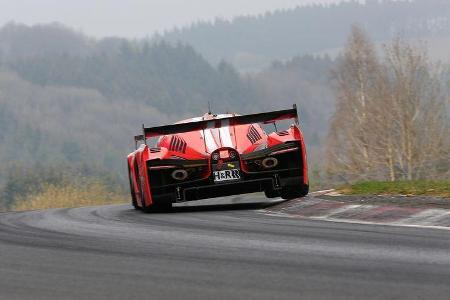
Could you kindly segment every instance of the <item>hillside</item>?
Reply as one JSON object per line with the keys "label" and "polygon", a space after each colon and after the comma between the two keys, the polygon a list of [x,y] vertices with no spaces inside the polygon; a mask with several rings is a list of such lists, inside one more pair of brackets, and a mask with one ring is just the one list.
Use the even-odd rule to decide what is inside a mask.
{"label": "hillside", "polygon": [[144,52],[133,52],[107,56],[89,56],[85,58],[72,56],[46,56],[5,63],[0,74],[0,116],[2,149],[0,156],[1,163],[18,161],[43,162],[50,161],[95,161],[100,164],[117,170],[132,144],[132,136],[138,133],[142,123],[153,125],[171,122],[186,116],[203,114],[206,110],[209,100],[217,110],[230,109],[240,103],[239,108],[245,109],[245,100],[254,101],[254,97],[230,66],[223,64],[217,69],[213,68],[190,49],[186,47],[176,48],[168,46],[160,45],[149,48],[147,56],[142,58]]}
{"label": "hillside", "polygon": [[18,23],[11,22],[0,28],[0,62],[12,61],[36,57],[40,57],[58,55],[65,55],[86,57],[93,54],[118,53],[123,42],[128,41],[124,39],[115,37],[96,40],[80,32],[74,30],[60,23],[40,24],[29,26]]}
{"label": "hillside", "polygon": [[341,47],[349,34],[351,25],[356,23],[362,25],[376,42],[389,40],[394,35],[400,32],[407,38],[417,38],[446,37],[450,32],[450,2],[446,0],[381,1],[370,0],[363,4],[355,1],[345,2],[336,5],[324,6],[315,5],[267,13],[263,15],[239,17],[231,21],[219,19],[213,22],[200,22],[188,27],[171,30],[156,38],[172,42],[183,42],[191,45],[213,63],[226,59],[245,71],[254,71],[269,65],[273,59],[288,59],[294,56],[322,52],[326,50]]}
{"label": "hillside", "polygon": [[310,55],[298,56],[284,62],[276,61],[268,68],[251,76],[250,82],[261,104],[269,108],[275,108],[280,106],[287,106],[294,102],[298,104],[301,121],[303,127],[310,147],[317,147],[321,145],[328,129],[328,121],[334,109],[334,97],[331,82],[331,71],[337,62],[327,57],[318,57]]}
{"label": "hillside", "polygon": [[23,78],[35,84],[42,85],[80,87],[97,90],[103,95],[108,98],[130,99],[134,102],[152,106],[163,112],[173,114],[194,113],[198,114],[206,111],[208,100],[218,110],[226,109],[237,104],[245,104],[244,99],[254,99],[253,94],[241,81],[236,71],[229,64],[222,62],[216,69],[210,65],[189,46],[173,46],[163,43],[150,45],[146,44],[142,47],[132,43],[123,41],[118,53],[93,54],[85,57],[66,55],[68,54],[40,56],[8,62],[5,65],[19,74]]}

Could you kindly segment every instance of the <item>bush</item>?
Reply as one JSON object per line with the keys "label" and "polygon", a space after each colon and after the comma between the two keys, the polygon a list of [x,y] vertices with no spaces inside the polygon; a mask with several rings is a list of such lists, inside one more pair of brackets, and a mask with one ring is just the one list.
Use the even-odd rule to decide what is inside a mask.
{"label": "bush", "polygon": [[0,194],[1,196],[0,208],[4,210],[19,209],[19,210],[30,209],[36,209],[56,207],[69,207],[96,204],[111,203],[116,203],[125,198],[126,185],[114,174],[95,167],[83,164],[77,166],[71,165],[43,166],[37,165],[32,167],[14,166],[8,172],[8,178]]}

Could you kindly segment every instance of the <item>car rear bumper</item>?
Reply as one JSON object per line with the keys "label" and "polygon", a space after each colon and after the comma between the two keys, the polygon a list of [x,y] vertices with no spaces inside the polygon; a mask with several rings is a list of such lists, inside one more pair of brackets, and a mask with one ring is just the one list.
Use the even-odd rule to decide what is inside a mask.
{"label": "car rear bumper", "polygon": [[[280,190],[285,187],[298,187],[304,184],[304,165],[299,144],[291,142],[275,147],[265,149],[241,156],[239,162],[233,160],[231,169],[241,169],[240,180],[220,181],[218,183],[212,173],[205,175],[205,168],[208,168],[208,161],[176,160],[157,160],[148,162],[149,176],[149,183],[153,202],[180,202],[225,196],[236,195],[256,192],[271,191],[269,194],[278,194],[272,191]],[[172,174],[174,168],[168,169],[154,169],[168,164],[173,165],[180,169],[195,170],[186,179],[177,181],[171,178]],[[277,164],[272,167],[266,167],[262,165],[262,160],[270,156],[277,158]],[[210,170],[215,171],[215,164],[211,163]],[[281,150],[291,150],[275,154],[270,154]],[[199,171],[194,168],[204,168]],[[219,170],[226,170],[222,166]]]}
{"label": "car rear bumper", "polygon": [[229,196],[257,192],[261,192],[268,189],[279,190],[286,186],[300,185],[303,180],[302,176],[295,176],[293,177],[285,177],[281,178],[275,177],[236,181],[224,183],[213,184],[185,187],[179,187],[173,192],[158,195],[158,200],[162,202],[171,202],[173,203],[200,200],[210,198]]}

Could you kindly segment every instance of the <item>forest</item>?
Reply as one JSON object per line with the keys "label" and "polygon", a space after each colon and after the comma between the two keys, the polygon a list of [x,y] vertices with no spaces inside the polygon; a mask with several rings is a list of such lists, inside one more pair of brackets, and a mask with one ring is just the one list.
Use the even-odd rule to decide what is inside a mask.
{"label": "forest", "polygon": [[446,0],[414,0],[410,1],[402,0],[398,1],[386,0],[369,0],[365,1],[345,1],[329,5],[314,5],[298,7],[294,9],[280,10],[255,16],[241,16],[232,20],[220,19],[208,22],[198,22],[187,27],[172,29],[154,38],[174,42],[181,42],[190,44],[211,62],[216,63],[224,58],[243,70],[254,71],[269,66],[273,59],[289,59],[295,56],[307,54],[336,53],[335,49],[340,49],[345,43],[353,24],[358,24],[364,28],[376,43],[386,41],[401,33],[404,38],[430,40],[434,42],[440,39],[444,39],[450,34],[450,2]]}

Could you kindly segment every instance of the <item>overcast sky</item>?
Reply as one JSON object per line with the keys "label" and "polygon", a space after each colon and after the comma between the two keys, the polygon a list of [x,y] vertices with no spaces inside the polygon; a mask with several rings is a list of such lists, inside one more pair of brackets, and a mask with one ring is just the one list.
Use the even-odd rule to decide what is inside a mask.
{"label": "overcast sky", "polygon": [[30,25],[38,23],[47,23],[56,21],[82,31],[87,34],[99,37],[116,35],[130,38],[147,36],[178,26],[183,26],[198,20],[210,20],[217,17],[230,18],[239,15],[258,14],[278,9],[294,7],[314,3],[322,3],[327,4],[340,1],[338,0],[0,0],[0,25],[13,21]]}

